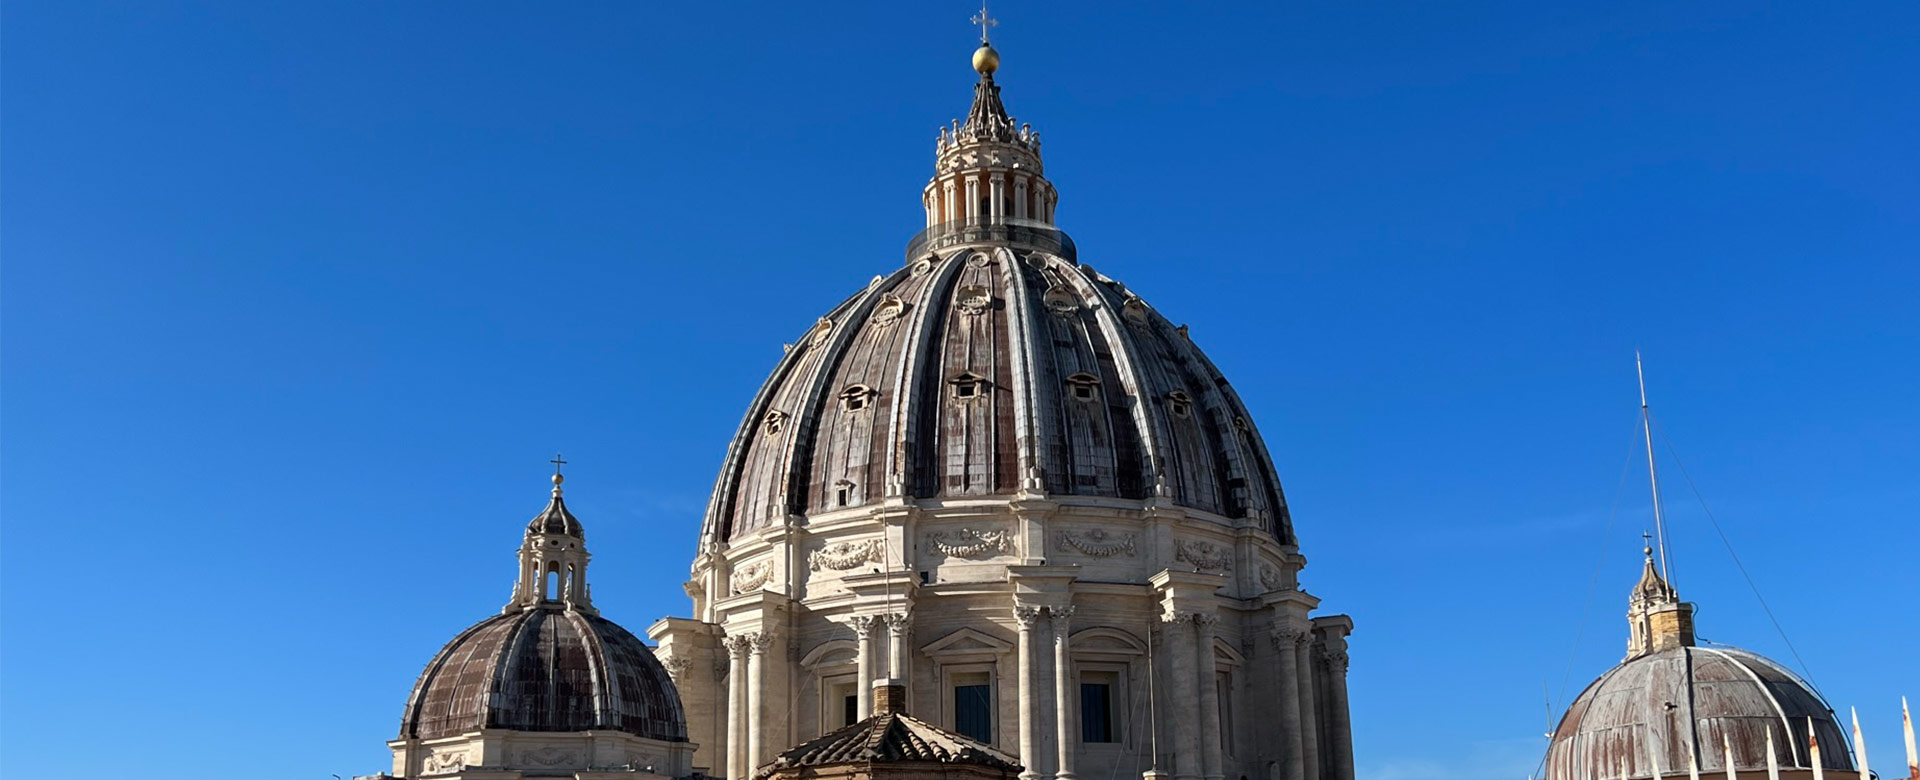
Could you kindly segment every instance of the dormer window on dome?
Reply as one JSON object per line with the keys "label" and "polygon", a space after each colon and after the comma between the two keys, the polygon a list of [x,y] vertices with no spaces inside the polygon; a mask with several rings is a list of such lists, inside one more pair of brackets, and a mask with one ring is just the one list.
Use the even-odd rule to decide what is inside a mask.
{"label": "dormer window on dome", "polygon": [[1081,401],[1091,401],[1096,398],[1099,379],[1091,374],[1081,372],[1069,376],[1066,381],[1068,385],[1070,398]]}
{"label": "dormer window on dome", "polygon": [[971,399],[983,395],[987,384],[985,378],[970,372],[965,372],[948,381],[952,388],[953,396],[957,399]]}
{"label": "dormer window on dome", "polygon": [[842,391],[839,395],[843,411],[854,412],[867,409],[873,399],[878,394],[871,387],[856,384]]}
{"label": "dormer window on dome", "polygon": [[1190,417],[1192,412],[1192,398],[1185,391],[1175,390],[1167,395],[1169,411],[1175,416],[1184,419]]}
{"label": "dormer window on dome", "polygon": [[785,412],[774,410],[767,413],[763,419],[763,426],[767,436],[778,436],[783,432],[788,416]]}

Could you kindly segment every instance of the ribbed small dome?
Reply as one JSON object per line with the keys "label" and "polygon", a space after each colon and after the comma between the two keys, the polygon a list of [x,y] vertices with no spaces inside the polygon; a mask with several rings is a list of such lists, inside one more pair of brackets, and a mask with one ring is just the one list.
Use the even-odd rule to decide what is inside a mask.
{"label": "ribbed small dome", "polygon": [[678,693],[664,668],[640,639],[611,621],[554,604],[488,618],[463,631],[435,656],[415,685],[403,716],[402,737],[429,739],[484,729],[560,732],[606,729],[664,741],[687,741],[686,723]]}
{"label": "ribbed small dome", "polygon": [[526,533],[533,534],[541,533],[558,534],[578,537],[584,541],[584,529],[579,520],[567,508],[557,488],[547,508],[529,522]]}
{"label": "ribbed small dome", "polygon": [[1830,708],[1804,681],[1768,658],[1736,648],[1685,646],[1636,657],[1603,674],[1573,702],[1554,734],[1548,757],[1547,778],[1615,778],[1624,766],[1628,777],[1649,777],[1653,774],[1647,740],[1651,737],[1662,775],[1686,772],[1695,743],[1702,773],[1725,772],[1723,737],[1731,742],[1737,771],[1764,770],[1769,731],[1781,767],[1811,767],[1807,733],[1810,719],[1821,746],[1822,767],[1833,770],[1852,769],[1847,744]]}

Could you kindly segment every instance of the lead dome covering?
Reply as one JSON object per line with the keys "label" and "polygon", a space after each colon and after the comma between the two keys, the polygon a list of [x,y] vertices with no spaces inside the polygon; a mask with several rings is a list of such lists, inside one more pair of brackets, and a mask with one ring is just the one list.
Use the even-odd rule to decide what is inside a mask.
{"label": "lead dome covering", "polygon": [[1226,379],[1180,327],[1171,323],[1122,284],[1059,254],[1004,245],[925,254],[840,303],[791,345],[751,404],[728,452],[703,524],[702,548],[788,522],[787,518],[876,502],[887,497],[958,500],[1032,492],[1054,499],[1157,499],[1226,520],[1250,518],[1284,545],[1295,543],[1286,505],[1271,458],[1248,412]]}

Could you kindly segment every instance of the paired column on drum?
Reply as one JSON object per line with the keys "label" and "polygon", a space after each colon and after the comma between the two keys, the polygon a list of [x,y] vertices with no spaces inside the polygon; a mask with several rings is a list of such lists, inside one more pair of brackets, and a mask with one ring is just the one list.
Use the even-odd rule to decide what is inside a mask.
{"label": "paired column on drum", "polygon": [[[847,618],[846,624],[854,631],[856,640],[856,662],[858,678],[857,717],[863,720],[874,713],[873,687],[878,679],[898,679],[903,686],[910,675],[909,665],[911,656],[908,640],[911,622],[907,612],[857,615]],[[881,643],[886,640],[884,649]]]}
{"label": "paired column on drum", "polygon": [[1218,606],[1214,593],[1226,582],[1220,575],[1164,570],[1148,580],[1162,599],[1160,617],[1167,661],[1167,678],[1163,709],[1172,726],[1175,780],[1220,780],[1223,776],[1220,713],[1213,645]]}
{"label": "paired column on drum", "polygon": [[1347,689],[1348,658],[1346,637],[1352,628],[1351,619],[1343,615],[1314,620],[1315,633],[1319,635],[1316,647],[1318,660],[1325,668],[1327,685],[1323,695],[1327,696],[1330,723],[1324,724],[1329,733],[1329,754],[1326,758],[1330,780],[1354,780],[1355,774],[1351,745],[1351,728]]}
{"label": "paired column on drum", "polygon": [[1078,686],[1071,659],[1070,636],[1070,621],[1074,611],[1072,606],[1050,607],[1053,648],[1053,672],[1055,683],[1054,710],[1055,714],[1057,758],[1055,780],[1076,780],[1075,768],[1078,738]]}
{"label": "paired column on drum", "polygon": [[876,677],[875,670],[880,658],[878,643],[882,633],[881,627],[882,615],[854,615],[848,619],[847,624],[854,631],[856,639],[856,664],[858,678],[856,688],[857,718],[863,720],[871,715],[873,695],[871,690]]}
{"label": "paired column on drum", "polygon": [[726,776],[734,780],[746,780],[752,773],[752,763],[747,749],[752,721],[750,717],[749,686],[751,657],[758,635],[751,633],[736,633],[724,637],[730,663],[727,679],[728,693],[728,720],[726,764],[724,768]]}
{"label": "paired column on drum", "polygon": [[1306,780],[1307,763],[1305,759],[1305,745],[1311,738],[1303,724],[1301,696],[1291,694],[1301,679],[1300,651],[1307,632],[1303,627],[1290,621],[1282,620],[1276,622],[1269,636],[1276,658],[1275,692],[1287,692],[1279,696],[1281,723],[1281,764],[1283,780]]}
{"label": "paired column on drum", "polygon": [[1015,605],[1014,612],[1017,628],[1017,659],[1019,728],[1018,743],[1023,770],[1020,776],[1023,780],[1036,780],[1047,775],[1042,766],[1042,747],[1045,741],[1041,722],[1042,704],[1036,688],[1041,678],[1038,633],[1044,610],[1043,606]]}

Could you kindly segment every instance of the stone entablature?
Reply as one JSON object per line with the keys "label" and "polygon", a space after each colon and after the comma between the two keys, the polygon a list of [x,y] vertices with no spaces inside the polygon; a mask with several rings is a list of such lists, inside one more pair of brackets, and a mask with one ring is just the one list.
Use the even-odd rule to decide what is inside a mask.
{"label": "stone entablature", "polygon": [[[1226,596],[1248,598],[1294,587],[1306,559],[1295,550],[1279,544],[1260,528],[1196,511],[1111,501],[1092,503],[1039,502],[1035,512],[1008,512],[1006,501],[922,502],[903,500],[820,515],[736,541],[721,554],[702,557],[695,565],[691,590],[737,596],[764,590],[814,602],[845,593],[844,579],[889,566],[926,574],[925,584],[1003,580],[1007,564],[1044,560],[1078,564],[1096,581],[1140,580],[1161,569],[1189,569],[1227,575]],[[695,596],[695,612],[708,620],[721,620],[704,596]]]}

